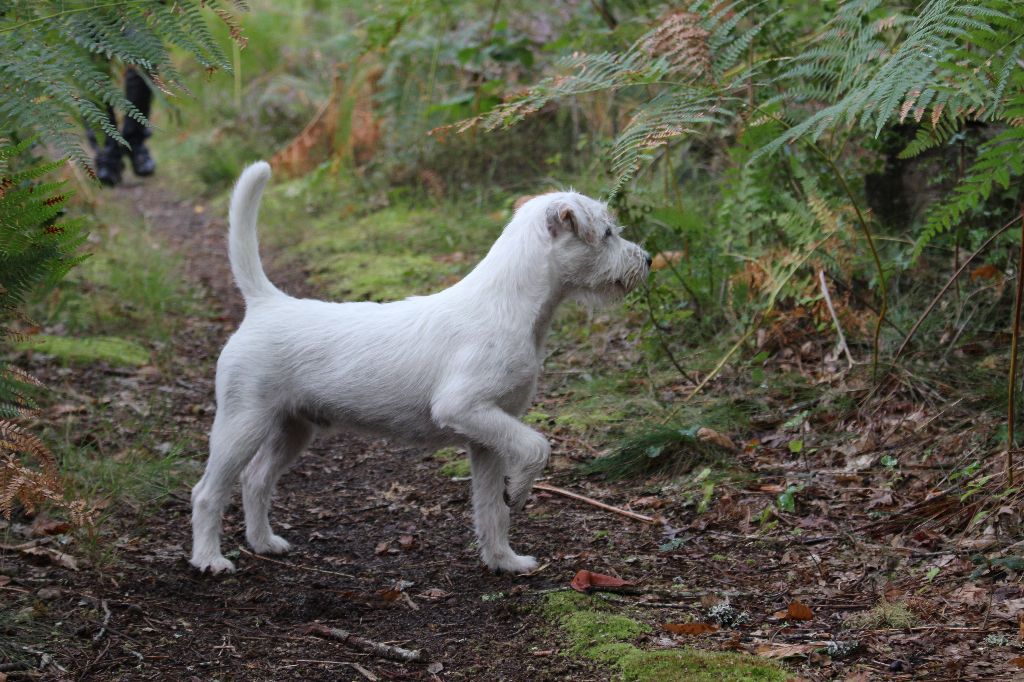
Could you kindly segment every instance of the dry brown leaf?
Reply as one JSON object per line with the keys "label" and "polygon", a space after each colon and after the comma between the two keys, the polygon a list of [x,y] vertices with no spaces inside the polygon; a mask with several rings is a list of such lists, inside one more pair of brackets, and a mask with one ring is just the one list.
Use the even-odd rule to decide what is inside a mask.
{"label": "dry brown leaf", "polygon": [[386,541],[380,541],[375,547],[374,551],[376,555],[381,555],[387,552],[390,548],[390,542]]}
{"label": "dry brown leaf", "polygon": [[446,591],[436,587],[434,588],[430,588],[417,595],[419,598],[431,601],[442,601],[452,596],[452,593]]}
{"label": "dry brown leaf", "polygon": [[593,589],[610,588],[625,586],[630,584],[629,582],[619,578],[585,570],[579,570],[571,582],[571,587],[578,592],[587,592]]}
{"label": "dry brown leaf", "polygon": [[404,550],[409,550],[413,548],[415,544],[415,540],[414,536],[407,534],[401,535],[398,539],[399,546]]}
{"label": "dry brown leaf", "polygon": [[798,601],[795,600],[789,604],[787,611],[787,619],[794,620],[809,620],[813,619],[813,614],[810,608]]}
{"label": "dry brown leaf", "polygon": [[1010,659],[1009,663],[1019,668],[1024,668],[1024,656]]}
{"label": "dry brown leaf", "polygon": [[65,521],[56,520],[45,516],[37,516],[29,528],[30,537],[39,537],[59,534],[68,532],[72,529],[72,525]]}
{"label": "dry brown leaf", "polygon": [[698,635],[717,632],[719,628],[715,625],[707,623],[665,623],[662,627],[667,631],[675,634],[694,635]]}
{"label": "dry brown leaf", "polygon": [[731,451],[736,451],[736,446],[732,440],[726,435],[707,427],[701,427],[697,433],[697,438],[702,441],[712,443],[718,446]]}
{"label": "dry brown leaf", "polygon": [[32,546],[20,550],[22,553],[31,557],[39,557],[53,564],[72,570],[78,570],[78,566],[77,559],[70,555],[51,548]]}

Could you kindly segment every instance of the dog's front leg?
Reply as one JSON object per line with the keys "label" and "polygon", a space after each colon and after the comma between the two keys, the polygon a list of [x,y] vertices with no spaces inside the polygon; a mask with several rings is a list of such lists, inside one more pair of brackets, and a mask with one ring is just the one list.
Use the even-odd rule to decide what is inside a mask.
{"label": "dog's front leg", "polygon": [[521,511],[527,502],[533,483],[546,466],[550,456],[550,445],[544,436],[521,422],[493,404],[472,404],[464,397],[437,400],[431,408],[436,423],[466,436],[472,442],[486,447],[505,459],[506,481],[504,496],[506,502],[513,511]]}
{"label": "dog's front leg", "polygon": [[510,511],[503,499],[505,492],[505,463],[503,458],[487,448],[473,445],[470,449],[470,458],[472,477],[473,509],[475,531],[483,563],[493,570],[517,573],[526,573],[535,569],[538,563],[534,557],[516,554],[510,546],[508,538],[510,523]]}

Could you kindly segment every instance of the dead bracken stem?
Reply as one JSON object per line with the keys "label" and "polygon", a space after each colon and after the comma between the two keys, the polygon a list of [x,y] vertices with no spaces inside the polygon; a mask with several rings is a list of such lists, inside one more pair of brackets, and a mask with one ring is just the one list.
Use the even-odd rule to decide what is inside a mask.
{"label": "dead bracken stem", "polygon": [[1020,333],[1021,308],[1024,295],[1024,204],[1021,208],[1021,237],[1017,270],[1016,275],[1016,284],[1008,381],[1007,430],[1007,447],[1005,455],[1006,461],[1007,483],[1008,487],[1014,486],[1013,467],[1013,459],[1016,401],[1016,376],[1017,352]]}

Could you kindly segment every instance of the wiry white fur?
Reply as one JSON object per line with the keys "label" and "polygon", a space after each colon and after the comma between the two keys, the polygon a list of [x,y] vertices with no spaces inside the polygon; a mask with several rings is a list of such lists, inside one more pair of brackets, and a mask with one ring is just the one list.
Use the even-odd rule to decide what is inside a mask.
{"label": "wiry white fur", "polygon": [[551,450],[545,437],[518,420],[532,400],[544,355],[543,346],[556,306],[568,297],[614,301],[646,277],[651,259],[640,247],[619,237],[619,229],[604,204],[571,191],[535,197],[520,208],[480,264],[459,283],[437,294],[382,304],[366,302],[333,303],[288,297],[265,277],[258,255],[256,225],[259,200],[271,170],[263,161],[247,168],[238,181],[231,201],[229,247],[233,272],[247,303],[245,319],[220,354],[216,379],[217,411],[210,438],[210,457],[204,475],[192,491],[193,566],[216,573],[234,568],[220,551],[221,518],[233,482],[241,476],[247,540],[257,553],[287,552],[289,543],[272,532],[267,514],[276,482],[320,429],[339,427],[387,435],[431,447],[458,445],[470,449],[475,529],[483,562],[493,570],[527,572],[536,567],[535,558],[514,553],[508,541],[510,507],[518,511],[526,504],[533,482],[546,465]]}

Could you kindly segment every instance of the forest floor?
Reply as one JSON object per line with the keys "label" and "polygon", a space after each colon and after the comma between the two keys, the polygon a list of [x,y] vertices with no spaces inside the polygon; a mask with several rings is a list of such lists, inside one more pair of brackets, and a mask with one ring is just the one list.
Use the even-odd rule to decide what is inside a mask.
{"label": "forest floor", "polygon": [[[289,556],[260,558],[246,551],[237,497],[226,517],[224,548],[240,569],[227,577],[200,575],[189,567],[189,487],[199,475],[212,414],[214,359],[243,312],[224,254],[225,220],[153,183],[132,182],[109,197],[137,211],[168,252],[180,255],[184,275],[202,302],[187,311],[157,361],[134,368],[101,362],[60,367],[42,354],[26,354],[21,362],[63,396],[48,416],[94,451],[115,461],[139,446],[182,455],[170,463],[172,485],[150,499],[111,502],[96,536],[68,533],[67,526],[43,517],[17,519],[0,529],[0,678],[104,680],[605,680],[620,674],[645,679],[706,679],[697,667],[631,668],[614,655],[595,655],[594,642],[623,642],[623,652],[699,649],[745,653],[745,660],[779,661],[790,679],[1021,679],[1022,552],[997,532],[965,531],[980,508],[942,491],[935,465],[920,453],[969,447],[950,441],[969,414],[955,407],[923,413],[913,404],[875,417],[879,427],[858,439],[837,439],[814,456],[792,442],[802,427],[790,412],[767,422],[732,455],[742,475],[709,483],[699,469],[677,479],[610,482],[578,473],[581,443],[553,437],[554,455],[546,483],[658,518],[654,524],[641,522],[540,490],[514,522],[513,547],[539,557],[543,568],[528,576],[491,575],[480,565],[473,544],[467,479],[456,476],[430,451],[347,435],[318,441],[280,484],[271,521],[295,546]],[[309,632],[314,622],[427,653],[430,663],[392,662]],[[585,599],[555,601],[580,569],[624,578],[632,587]],[[292,294],[312,295],[304,274],[269,257],[271,278]],[[778,679],[770,669],[738,665],[733,672],[714,670],[714,679]],[[538,402],[557,411],[558,375],[543,378]],[[989,509],[993,519],[1020,513],[1014,498]],[[871,464],[909,452],[898,472]],[[665,630],[665,623],[689,623],[694,634]]]}

